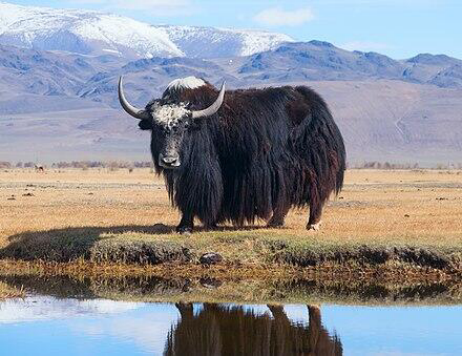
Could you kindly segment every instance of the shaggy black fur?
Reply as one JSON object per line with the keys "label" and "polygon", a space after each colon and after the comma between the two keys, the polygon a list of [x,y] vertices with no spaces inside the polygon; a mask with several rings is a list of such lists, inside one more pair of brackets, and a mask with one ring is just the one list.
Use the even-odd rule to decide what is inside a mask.
{"label": "shaggy black fur", "polygon": [[282,306],[267,305],[272,317],[267,314],[258,314],[251,310],[246,310],[241,306],[233,306],[205,303],[199,311],[195,312],[191,303],[177,303],[176,305],[181,316],[177,324],[172,327],[168,335],[164,350],[165,356],[178,355],[203,356],[208,355],[319,355],[338,356],[343,355],[343,345],[337,334],[330,335],[322,323],[320,308],[308,305],[309,325],[292,322]]}
{"label": "shaggy black fur", "polygon": [[[229,221],[238,226],[254,222],[256,218],[269,219],[269,226],[282,226],[289,208],[309,205],[310,211],[308,226],[319,223],[323,206],[332,192],[338,194],[343,184],[346,154],[343,139],[324,100],[310,88],[303,86],[287,87],[227,91],[222,107],[214,116],[198,120],[186,129],[180,153],[182,164],[178,169],[171,170],[160,167],[157,160],[165,140],[162,130],[155,124],[142,120],[139,128],[152,130],[151,149],[157,172],[164,174],[171,201],[182,211],[183,218],[178,229],[192,229],[194,217],[198,217],[208,229],[221,222]],[[187,102],[192,110],[202,109],[213,103],[219,94],[217,89],[209,84],[195,89],[178,89],[164,92],[162,99],[155,101],[161,104]]]}

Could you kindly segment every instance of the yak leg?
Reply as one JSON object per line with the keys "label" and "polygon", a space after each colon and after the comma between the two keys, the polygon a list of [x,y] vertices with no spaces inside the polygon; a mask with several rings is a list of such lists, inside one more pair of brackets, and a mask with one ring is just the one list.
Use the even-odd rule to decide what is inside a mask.
{"label": "yak leg", "polygon": [[321,327],[321,316],[320,305],[312,304],[307,306],[309,314],[309,318],[310,322],[311,322],[319,328]]}
{"label": "yak leg", "polygon": [[193,316],[193,307],[192,303],[188,303],[178,302],[180,303],[175,303],[175,305],[179,311],[182,319],[183,320],[189,319],[192,320]]}
{"label": "yak leg", "polygon": [[308,309],[309,317],[309,325],[308,327],[309,343],[311,350],[315,354],[318,348],[318,344],[320,336],[322,329],[320,309],[318,305],[307,305]]}
{"label": "yak leg", "polygon": [[213,223],[206,225],[205,228],[207,231],[210,230],[216,230],[218,229],[218,225],[217,222],[213,222]]}
{"label": "yak leg", "polygon": [[182,218],[178,226],[177,225],[176,231],[181,234],[188,234],[192,232],[193,231],[194,223],[194,215],[190,213],[183,213]]}
{"label": "yak leg", "polygon": [[295,343],[292,343],[293,332],[292,334],[293,327],[291,324],[290,320],[284,310],[284,306],[271,305],[267,305],[271,312],[273,316],[274,320],[271,328],[272,330],[269,343],[274,344],[274,350],[272,344],[272,354],[277,355],[300,355],[302,354],[301,350],[294,349]]}
{"label": "yak leg", "polygon": [[276,321],[289,325],[291,323],[290,322],[284,310],[284,307],[279,305],[274,305],[268,304],[267,306]]}
{"label": "yak leg", "polygon": [[320,229],[322,212],[323,203],[319,201],[314,201],[316,202],[310,202],[310,210],[309,219],[308,223],[306,227],[307,230],[312,230],[317,231]]}
{"label": "yak leg", "polygon": [[276,228],[285,226],[284,225],[284,221],[286,216],[290,209],[290,206],[279,207],[279,206],[273,210],[273,214],[270,220],[268,221],[267,226],[268,227]]}

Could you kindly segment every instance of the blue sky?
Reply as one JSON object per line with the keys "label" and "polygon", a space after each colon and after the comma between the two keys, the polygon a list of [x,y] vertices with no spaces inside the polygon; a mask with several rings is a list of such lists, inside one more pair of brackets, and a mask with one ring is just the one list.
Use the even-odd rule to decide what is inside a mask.
{"label": "blue sky", "polygon": [[462,59],[462,1],[458,0],[313,0],[309,1],[289,0],[284,1],[268,0],[236,0],[230,1],[204,0],[25,0],[6,0],[11,3],[62,8],[89,9],[110,12],[128,16],[154,24],[164,24],[213,26],[260,29],[285,33],[300,41],[306,41],[314,39],[326,41],[350,50],[374,51],[386,54],[397,59],[407,58],[420,53],[447,54]]}

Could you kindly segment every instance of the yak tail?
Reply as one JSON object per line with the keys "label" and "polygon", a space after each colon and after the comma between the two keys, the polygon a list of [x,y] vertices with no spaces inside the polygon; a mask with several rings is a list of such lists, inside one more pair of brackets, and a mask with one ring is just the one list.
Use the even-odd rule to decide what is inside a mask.
{"label": "yak tail", "polygon": [[346,166],[346,155],[344,143],[342,136],[325,101],[315,92],[309,88],[302,86],[295,89],[302,95],[306,103],[310,109],[303,122],[295,127],[295,137],[293,137],[296,147],[296,151],[304,165],[304,169],[308,171],[309,176],[315,177],[317,193],[322,204],[327,199],[332,191],[337,195],[343,187],[344,177],[344,173]]}

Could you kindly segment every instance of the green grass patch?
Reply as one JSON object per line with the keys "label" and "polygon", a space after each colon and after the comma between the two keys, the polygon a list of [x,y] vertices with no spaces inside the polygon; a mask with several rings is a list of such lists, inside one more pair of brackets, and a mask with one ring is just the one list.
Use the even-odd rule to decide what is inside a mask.
{"label": "green grass patch", "polygon": [[353,239],[338,241],[316,233],[300,235],[287,233],[283,230],[270,230],[262,229],[250,230],[199,232],[189,236],[175,234],[167,227],[161,226],[153,231],[143,231],[122,227],[117,231],[100,228],[73,228],[39,232],[24,233],[11,240],[7,246],[0,251],[0,258],[30,261],[61,262],[70,262],[79,260],[100,263],[116,263],[146,265],[156,265],[169,263],[182,264],[198,264],[200,258],[204,253],[213,252],[220,254],[224,260],[224,264],[231,266],[289,266],[313,268],[337,267],[354,268],[370,268],[395,266],[432,269],[453,273],[460,273],[462,264],[462,248],[457,243],[433,244],[405,244],[393,239],[386,242],[373,239],[369,241],[362,239],[358,242]]}

